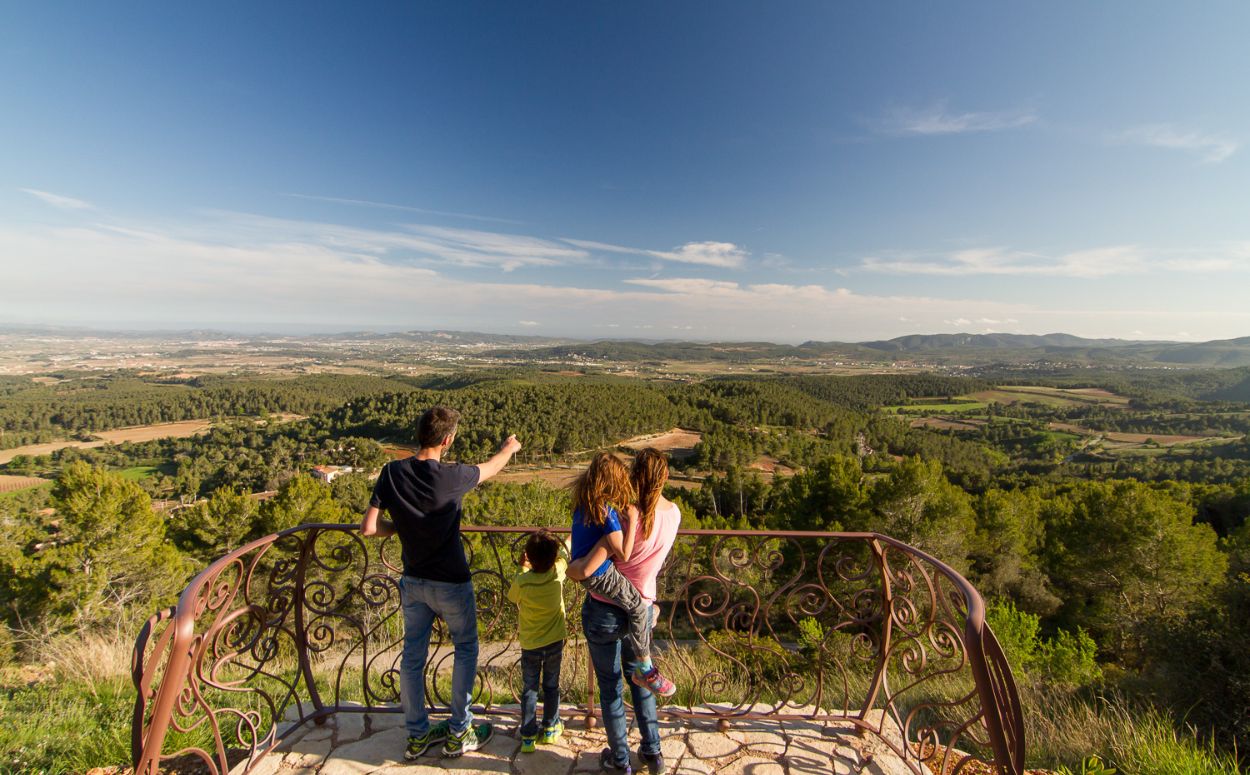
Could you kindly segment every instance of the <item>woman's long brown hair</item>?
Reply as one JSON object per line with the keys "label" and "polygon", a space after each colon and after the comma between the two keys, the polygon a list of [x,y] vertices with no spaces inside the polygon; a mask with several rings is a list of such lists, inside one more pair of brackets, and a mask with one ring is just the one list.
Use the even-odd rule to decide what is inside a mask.
{"label": "woman's long brown hair", "polygon": [[630,480],[630,475],[624,464],[610,452],[597,453],[587,468],[573,483],[572,492],[574,507],[581,510],[586,524],[600,526],[604,525],[608,505],[620,510],[635,500],[635,492]]}
{"label": "woman's long brown hair", "polygon": [[653,527],[655,511],[662,493],[663,488],[668,479],[669,472],[667,456],[662,452],[653,448],[645,448],[636,453],[630,476],[632,483],[638,494],[638,503],[641,514],[637,531],[639,536],[644,539],[649,538]]}

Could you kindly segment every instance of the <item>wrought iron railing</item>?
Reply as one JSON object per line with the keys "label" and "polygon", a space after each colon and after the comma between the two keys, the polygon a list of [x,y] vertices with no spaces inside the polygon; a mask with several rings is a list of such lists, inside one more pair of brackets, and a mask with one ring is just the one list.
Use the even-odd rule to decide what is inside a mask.
{"label": "wrought iron railing", "polygon": [[[679,685],[679,693],[660,707],[664,716],[730,723],[736,719],[809,719],[847,723],[881,738],[916,774],[961,772],[968,751],[1004,773],[1023,773],[1024,747],[1021,710],[1010,668],[985,618],[979,593],[952,568],[919,550],[880,534],[687,530],[680,534],[658,580],[657,660]],[[172,756],[196,756],[215,774],[251,767],[299,727],[341,712],[399,712],[398,670],[402,629],[398,583],[400,567],[397,541],[363,538],[353,525],[305,525],[254,541],[213,563],[186,587],[176,606],[151,617],[135,644],[134,679],[138,691],[133,724],[133,757],[137,773],[153,773]],[[476,589],[481,644],[475,702],[482,710],[512,714],[519,689],[515,612],[504,596],[529,527],[464,527],[464,538]],[[570,634],[563,673],[564,699],[583,706],[589,723],[597,715],[593,679],[580,633],[581,587],[566,584]],[[444,707],[453,652],[436,626],[426,678],[430,704]]]}

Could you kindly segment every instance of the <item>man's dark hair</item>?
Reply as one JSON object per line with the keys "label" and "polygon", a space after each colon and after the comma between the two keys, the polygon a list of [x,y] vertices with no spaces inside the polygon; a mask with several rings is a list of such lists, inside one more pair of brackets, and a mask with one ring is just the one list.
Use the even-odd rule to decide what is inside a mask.
{"label": "man's dark hair", "polygon": [[454,409],[444,406],[435,406],[425,411],[420,418],[417,431],[419,444],[423,448],[428,448],[440,446],[445,438],[455,432],[461,415]]}
{"label": "man's dark hair", "polygon": [[560,545],[560,541],[550,532],[544,529],[530,535],[525,546],[525,555],[533,571],[537,573],[542,573],[551,569],[557,559]]}

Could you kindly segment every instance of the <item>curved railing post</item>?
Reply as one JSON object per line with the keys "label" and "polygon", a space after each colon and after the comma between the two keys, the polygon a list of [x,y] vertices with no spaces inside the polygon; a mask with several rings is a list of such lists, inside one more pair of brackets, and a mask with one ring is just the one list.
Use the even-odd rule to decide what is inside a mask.
{"label": "curved railing post", "polygon": [[[969,611],[966,637],[972,670],[992,747],[998,772],[1007,775],[1023,773],[1025,750],[1019,698],[1010,667],[992,631],[985,622],[983,602],[978,597],[976,617]],[[991,661],[1000,672],[997,677],[991,671]]]}
{"label": "curved railing post", "polygon": [[[157,775],[164,741],[173,718],[174,708],[188,681],[192,661],[191,644],[194,640],[194,624],[183,608],[183,601],[180,596],[179,604],[162,640],[166,640],[172,631],[169,659],[152,705],[151,721],[144,735],[142,729],[137,733],[132,733],[132,739],[141,738],[143,743],[135,756],[134,766],[136,775]],[[140,679],[142,684],[149,685],[153,676],[149,674]],[[136,720],[141,726],[142,718],[137,716]]]}
{"label": "curved railing post", "polygon": [[881,578],[881,610],[882,608],[878,664],[860,713],[860,718],[864,719],[873,708],[882,686],[886,678],[891,641],[892,623],[891,607],[892,603],[892,588],[888,562],[879,540],[873,538],[870,542],[874,560]]}
{"label": "curved railing post", "polygon": [[[294,628],[293,639],[298,657],[299,668],[307,688],[310,701],[318,724],[324,723],[324,717],[320,715],[324,707],[312,670],[307,641],[306,602],[306,583],[308,567],[315,543],[320,531],[313,526],[301,544],[295,576],[294,601]],[[301,719],[304,714],[301,708]]]}

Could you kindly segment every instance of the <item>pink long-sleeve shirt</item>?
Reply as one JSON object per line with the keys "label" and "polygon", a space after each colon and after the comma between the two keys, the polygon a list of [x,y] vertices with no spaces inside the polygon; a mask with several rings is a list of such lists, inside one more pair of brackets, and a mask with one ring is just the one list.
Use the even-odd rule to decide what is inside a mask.
{"label": "pink long-sleeve shirt", "polygon": [[[641,535],[637,536],[631,558],[627,561],[616,561],[616,568],[635,585],[641,595],[649,604],[655,601],[657,586],[657,576],[675,541],[681,518],[679,507],[670,502],[667,508],[657,508],[650,537],[644,539]],[[594,598],[603,602],[611,602],[604,598],[591,594]]]}

